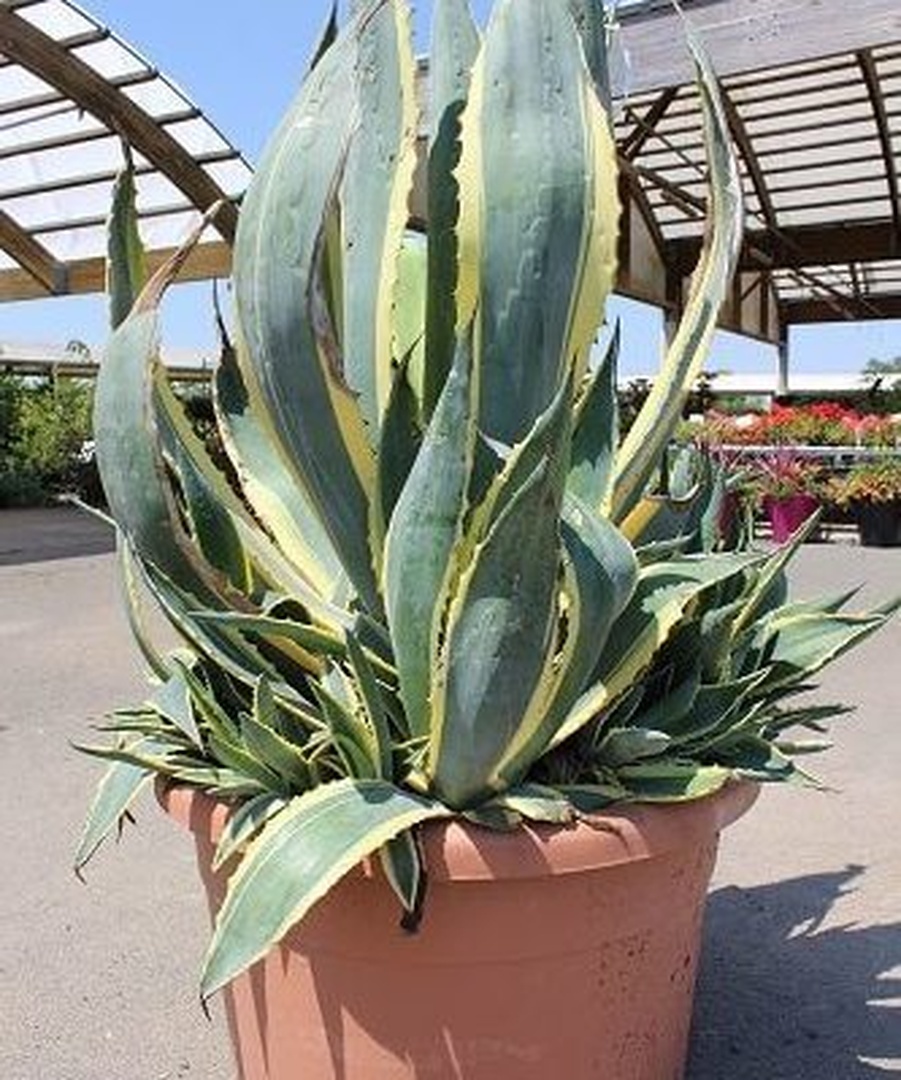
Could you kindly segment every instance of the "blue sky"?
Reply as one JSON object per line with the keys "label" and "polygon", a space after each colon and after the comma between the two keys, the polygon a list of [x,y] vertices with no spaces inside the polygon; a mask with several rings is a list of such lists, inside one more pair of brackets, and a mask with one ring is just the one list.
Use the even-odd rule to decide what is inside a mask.
{"label": "blue sky", "polygon": [[[330,6],[327,0],[263,0],[252,7],[195,3],[190,0],[154,0],[153,4],[118,0],[81,0],[82,6],[140,52],[186,92],[251,162],[257,160],[266,138],[293,95]],[[871,356],[886,359],[901,354],[901,321],[864,324],[839,324],[791,331],[792,367],[800,372],[858,371]],[[3,305],[0,336],[8,340],[54,343],[74,338],[99,344],[105,335],[105,308],[102,298],[93,297]],[[165,313],[166,341],[173,346],[204,348],[212,341],[208,286],[185,286],[173,291]],[[653,372],[661,345],[661,324],[656,312],[616,299],[607,313],[624,317],[624,375]],[[736,371],[769,370],[775,363],[775,350],[729,335],[719,335],[707,368]],[[416,27],[419,48],[425,49],[430,3],[417,4]],[[478,18],[490,9],[490,0],[473,0]]]}

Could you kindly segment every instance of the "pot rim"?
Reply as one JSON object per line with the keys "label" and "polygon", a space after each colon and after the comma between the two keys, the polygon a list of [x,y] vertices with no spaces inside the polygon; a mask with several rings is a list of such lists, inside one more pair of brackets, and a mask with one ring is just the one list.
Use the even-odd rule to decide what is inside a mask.
{"label": "pot rim", "polygon": [[[684,802],[618,804],[568,825],[525,824],[513,832],[500,832],[459,819],[427,822],[418,829],[431,882],[550,877],[645,860],[710,839],[745,813],[758,798],[760,785],[746,780],[730,780],[716,793]],[[193,787],[172,784],[159,777],[155,789],[161,807],[183,826],[215,843],[234,806]],[[366,860],[361,866],[365,877],[379,876],[378,860]]]}

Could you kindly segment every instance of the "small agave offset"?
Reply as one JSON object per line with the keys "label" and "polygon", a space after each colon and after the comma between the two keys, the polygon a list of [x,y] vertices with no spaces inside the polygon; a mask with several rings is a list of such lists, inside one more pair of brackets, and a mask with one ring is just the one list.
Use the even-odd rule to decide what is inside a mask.
{"label": "small agave offset", "polygon": [[[708,236],[689,303],[644,408],[622,441],[617,433],[614,335],[600,365],[591,356],[615,275],[619,209],[601,5],[594,0],[499,0],[482,35],[463,0],[435,0],[429,74],[425,226],[412,225],[409,207],[421,127],[408,6],[403,0],[358,1],[340,32],[333,17],[302,88],[270,144],[241,207],[234,257],[234,310],[213,387],[221,455],[196,436],[159,360],[157,306],[183,255],[145,283],[129,172],[119,182],[111,221],[110,276],[116,323],[96,389],[96,442],[104,486],[117,527],[133,627],[155,681],[147,700],[110,718],[113,745],[84,748],[109,761],[76,858],[81,868],[153,776],[206,789],[236,805],[217,852],[220,865],[238,856],[207,959],[201,990],[210,995],[266,952],[352,866],[377,852],[404,907],[418,909],[423,875],[415,828],[430,819],[459,815],[488,827],[514,829],[525,820],[562,824],[617,800],[681,800],[710,794],[731,778],[803,779],[791,755],[823,744],[788,741],[788,727],[812,728],[843,709],[796,698],[823,665],[880,626],[890,613],[846,614],[843,597],[805,604],[786,602],[784,565],[803,536],[776,553],[724,551],[716,533],[721,482],[701,471],[679,500],[656,489],[671,433],[702,362],[741,242],[740,183],[715,80],[701,48],[693,42],[705,123],[710,183]],[[138,584],[153,595],[183,644],[167,656],[154,646],[139,615]]]}

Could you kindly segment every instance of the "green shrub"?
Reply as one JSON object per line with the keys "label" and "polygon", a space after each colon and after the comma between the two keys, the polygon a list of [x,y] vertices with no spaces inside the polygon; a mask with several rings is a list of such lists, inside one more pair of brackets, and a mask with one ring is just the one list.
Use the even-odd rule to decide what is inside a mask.
{"label": "green shrub", "polygon": [[36,380],[7,374],[0,376],[0,507],[44,504],[62,491],[80,490],[90,469],[83,459],[83,448],[90,436],[92,397],[92,386],[84,380],[51,378]]}

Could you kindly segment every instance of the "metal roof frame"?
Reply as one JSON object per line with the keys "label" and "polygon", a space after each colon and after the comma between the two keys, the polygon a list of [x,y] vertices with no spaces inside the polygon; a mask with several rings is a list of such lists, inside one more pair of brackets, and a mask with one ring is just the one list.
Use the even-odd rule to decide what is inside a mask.
{"label": "metal roof frame", "polygon": [[102,291],[105,279],[105,223],[114,180],[125,159],[125,143],[130,147],[136,169],[139,216],[151,267],[164,260],[183,239],[191,215],[222,203],[214,221],[181,274],[186,279],[228,275],[237,215],[236,203],[251,177],[250,165],[186,96],[138,53],[71,0],[0,0],[0,301]]}
{"label": "metal roof frame", "polygon": [[[791,323],[851,318],[901,318],[901,6],[891,0],[683,0],[686,16],[706,43],[722,80],[730,126],[737,147],[749,213],[748,229],[733,294],[722,315],[724,326],[767,341],[784,342]],[[122,140],[132,145],[137,169],[142,229],[155,262],[167,256],[183,234],[189,212],[226,200],[214,227],[185,270],[189,278],[227,274],[238,199],[251,175],[250,167],[186,96],[133,50],[70,0],[0,0],[0,299],[18,299],[103,289],[103,223],[114,177],[123,160]],[[683,301],[702,241],[706,201],[706,175],[698,103],[682,26],[669,0],[646,0],[622,10],[619,34],[631,84],[619,106],[616,126],[625,201],[618,290],[676,311]]]}
{"label": "metal roof frame", "polygon": [[[685,16],[707,45],[721,78],[728,120],[738,152],[748,211],[747,230],[733,301],[723,318],[728,328],[782,344],[791,323],[901,317],[901,6],[894,0],[695,0],[685,0]],[[616,130],[630,191],[654,217],[655,255],[662,267],[654,288],[634,280],[628,259],[621,270],[620,290],[673,307],[680,305],[702,244],[706,199],[706,177],[700,119],[688,52],[673,45],[684,35],[679,16],[665,0],[648,0],[622,12],[619,33],[632,78],[620,107]]]}

